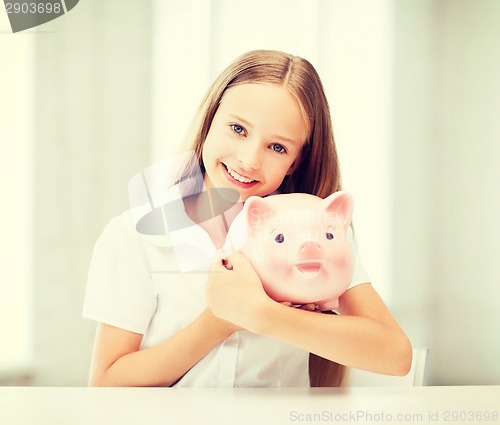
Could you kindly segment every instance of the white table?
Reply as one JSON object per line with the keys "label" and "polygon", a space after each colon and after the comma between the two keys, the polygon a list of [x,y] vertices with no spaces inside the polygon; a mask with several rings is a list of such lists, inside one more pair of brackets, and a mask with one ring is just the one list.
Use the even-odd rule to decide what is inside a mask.
{"label": "white table", "polygon": [[151,388],[128,388],[0,387],[0,425],[81,425],[177,424],[247,424],[258,425],[279,424],[375,424],[474,424],[500,424],[500,386],[462,386],[458,387],[412,387],[301,389],[275,389],[253,388],[223,389]]}

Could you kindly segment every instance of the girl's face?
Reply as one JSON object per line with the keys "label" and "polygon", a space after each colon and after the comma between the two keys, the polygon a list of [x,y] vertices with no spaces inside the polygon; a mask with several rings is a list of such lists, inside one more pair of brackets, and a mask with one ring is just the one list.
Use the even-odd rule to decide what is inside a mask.
{"label": "girl's face", "polygon": [[297,100],[286,88],[276,85],[247,83],[232,87],[225,92],[204,143],[202,154],[203,162],[206,170],[205,183],[207,187],[224,188],[232,188],[239,192],[244,202],[251,195],[264,196],[270,194],[280,186],[285,176],[291,173],[293,164],[297,160],[307,136],[307,128]]}

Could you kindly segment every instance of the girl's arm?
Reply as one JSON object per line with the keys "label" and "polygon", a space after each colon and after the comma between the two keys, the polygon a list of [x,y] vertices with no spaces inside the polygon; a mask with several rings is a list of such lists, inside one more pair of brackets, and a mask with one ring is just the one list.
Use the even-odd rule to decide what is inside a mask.
{"label": "girl's arm", "polygon": [[263,320],[256,324],[256,331],[300,347],[320,356],[347,366],[390,375],[406,375],[411,367],[412,349],[407,337],[390,314],[371,284],[361,284],[347,291],[340,300],[340,316],[321,314],[313,314],[303,310],[288,308],[279,304],[270,306],[262,314]]}
{"label": "girl's arm", "polygon": [[272,337],[293,345],[343,365],[390,375],[406,375],[411,367],[412,349],[410,342],[371,284],[362,284],[349,289],[339,300],[340,316],[314,313],[285,306],[270,299],[265,293],[258,277],[245,257],[237,253],[229,257],[234,270],[227,270],[221,265],[214,265],[213,269],[221,273],[212,273],[207,289],[207,298],[209,306],[217,317],[231,322],[256,333]]}
{"label": "girl's arm", "polygon": [[218,344],[239,329],[232,324],[215,317],[209,309],[205,309],[194,321],[172,337],[156,346],[139,351],[143,335],[135,333],[104,324],[99,324],[96,336],[90,374],[89,385],[94,386],[169,386],[173,384]]}

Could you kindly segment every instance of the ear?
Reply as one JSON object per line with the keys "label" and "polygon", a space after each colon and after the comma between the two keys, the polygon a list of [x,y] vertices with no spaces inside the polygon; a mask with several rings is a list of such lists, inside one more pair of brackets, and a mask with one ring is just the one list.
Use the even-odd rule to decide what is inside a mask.
{"label": "ear", "polygon": [[339,217],[345,226],[349,226],[352,220],[353,206],[353,199],[350,193],[343,191],[339,191],[330,195],[322,201],[323,203],[324,210],[329,213],[333,213]]}
{"label": "ear", "polygon": [[247,224],[248,222],[249,236],[251,237],[255,237],[261,229],[263,224],[270,216],[274,215],[275,211],[269,204],[265,199],[257,196],[251,196],[246,200],[245,205]]}

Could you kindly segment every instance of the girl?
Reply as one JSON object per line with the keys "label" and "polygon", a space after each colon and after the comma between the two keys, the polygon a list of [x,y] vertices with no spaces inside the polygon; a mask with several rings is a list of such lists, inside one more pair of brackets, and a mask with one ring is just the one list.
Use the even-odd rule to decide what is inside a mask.
{"label": "girl", "polygon": [[[116,386],[275,386],[338,385],[340,374],[334,363],[390,375],[405,375],[411,366],[411,344],[370,283],[358,259],[351,286],[339,300],[339,315],[317,313],[275,302],[266,295],[259,279],[247,260],[238,253],[231,255],[224,263],[214,262],[209,273],[155,273],[175,256],[171,246],[158,246],[136,232],[129,212],[111,221],[96,245],[89,276],[84,315],[100,322],[97,330],[90,376],[90,385]],[[225,188],[237,190],[243,202],[251,195],[265,196],[277,191],[282,193],[303,192],[325,197],[340,188],[339,170],[328,105],[320,79],[312,65],[304,59],[275,51],[253,51],[241,56],[220,75],[209,90],[200,107],[191,146],[202,174],[204,189]],[[194,243],[209,245],[215,250],[223,246],[227,224],[220,216],[206,221],[201,218],[203,210],[202,196],[184,197],[181,213],[197,224],[191,238]]]}

